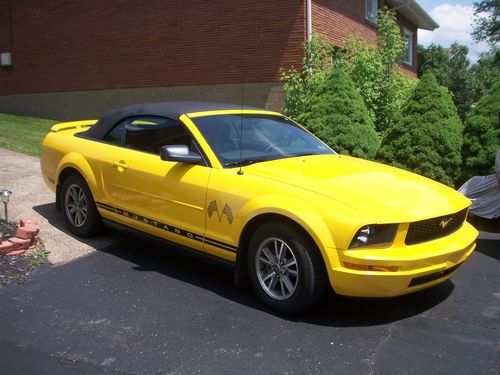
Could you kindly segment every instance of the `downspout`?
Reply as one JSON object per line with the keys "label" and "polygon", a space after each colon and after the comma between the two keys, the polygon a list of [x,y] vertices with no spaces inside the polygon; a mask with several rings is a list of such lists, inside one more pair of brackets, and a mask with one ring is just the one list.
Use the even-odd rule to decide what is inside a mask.
{"label": "downspout", "polygon": [[312,7],[311,0],[306,0],[306,30],[307,42],[310,42],[312,38]]}

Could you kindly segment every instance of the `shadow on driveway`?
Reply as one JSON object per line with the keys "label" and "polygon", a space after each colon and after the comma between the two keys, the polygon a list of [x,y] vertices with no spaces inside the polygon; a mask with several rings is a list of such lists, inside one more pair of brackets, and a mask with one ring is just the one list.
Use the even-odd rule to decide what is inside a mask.
{"label": "shadow on driveway", "polygon": [[78,237],[69,232],[66,228],[62,213],[56,209],[55,203],[48,203],[43,205],[33,206],[32,209],[40,215],[47,219],[49,224],[66,235],[84,244],[97,250],[107,246],[119,239],[115,232],[103,230],[102,234],[96,237],[86,238]]}
{"label": "shadow on driveway", "polygon": [[[480,242],[478,250],[452,280],[430,289],[400,298],[367,300],[341,298],[330,293],[322,304],[308,313],[294,317],[281,316],[268,311],[250,289],[234,288],[232,273],[123,233],[115,233],[112,246],[97,246],[98,251],[56,267],[42,266],[22,285],[12,284],[0,290],[0,357],[9,360],[2,369],[7,373],[29,373],[66,374],[101,373],[113,371],[120,373],[211,373],[224,374],[249,373],[406,373],[410,365],[416,373],[431,373],[437,368],[446,368],[445,373],[493,373],[497,365],[498,319],[498,271],[496,262],[480,252],[493,244]],[[34,208],[62,230],[62,223],[52,204]],[[85,242],[100,244],[98,237]]]}
{"label": "shadow on driveway", "polygon": [[477,251],[494,259],[498,261],[500,261],[500,240],[486,239],[479,239],[477,242]]}
{"label": "shadow on driveway", "polygon": [[250,288],[238,288],[233,285],[233,274],[229,271],[216,267],[177,253],[171,252],[166,247],[148,246],[134,238],[127,235],[123,242],[101,249],[100,251],[120,258],[131,264],[131,270],[139,272],[153,272],[184,282],[205,289],[226,299],[254,309],[260,310],[290,321],[300,321],[318,325],[342,327],[357,326],[370,326],[386,324],[419,314],[446,300],[453,290],[454,284],[449,280],[442,284],[430,289],[410,295],[388,299],[353,299],[341,297],[330,293],[322,304],[310,311],[300,315],[291,317],[277,314],[263,306]]}
{"label": "shadow on driveway", "polygon": [[[123,260],[122,264],[131,271],[131,279],[136,272],[156,273],[164,276],[154,278],[167,285],[170,278],[205,289],[233,302],[255,309],[260,310],[290,321],[300,321],[318,325],[338,327],[382,325],[419,314],[437,305],[446,299],[453,292],[454,284],[449,281],[430,289],[409,295],[390,299],[352,299],[340,297],[331,292],[322,304],[314,309],[301,315],[293,317],[281,316],[269,310],[259,302],[250,288],[236,288],[233,284],[233,276],[232,272],[202,262],[192,258],[169,250],[167,246],[159,246],[154,241],[148,242],[138,239],[128,233],[119,233],[109,230],[107,232],[117,233],[116,238],[121,238],[117,243],[99,248],[100,241],[99,237],[78,239],[89,245],[96,247],[98,251],[105,253]],[[65,228],[62,217],[53,204],[47,204],[32,208],[48,219],[49,223],[70,235]],[[85,258],[75,262],[86,262]],[[69,267],[77,266],[76,264],[64,266]],[[195,303],[193,308],[199,308]]]}

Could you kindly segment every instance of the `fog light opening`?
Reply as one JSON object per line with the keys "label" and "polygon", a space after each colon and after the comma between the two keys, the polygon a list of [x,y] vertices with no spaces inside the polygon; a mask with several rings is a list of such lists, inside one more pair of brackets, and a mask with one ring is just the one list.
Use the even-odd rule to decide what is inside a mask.
{"label": "fog light opening", "polygon": [[395,272],[398,270],[398,266],[375,265],[364,265],[346,262],[344,262],[345,267],[353,270],[364,271],[386,272]]}

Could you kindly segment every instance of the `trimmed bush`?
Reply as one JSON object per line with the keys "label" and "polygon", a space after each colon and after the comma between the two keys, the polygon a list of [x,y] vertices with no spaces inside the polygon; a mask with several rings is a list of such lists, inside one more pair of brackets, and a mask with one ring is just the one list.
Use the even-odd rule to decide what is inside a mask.
{"label": "trimmed bush", "polygon": [[374,126],[361,96],[355,88],[351,79],[343,69],[332,69],[327,78],[318,85],[310,98],[308,111],[299,116],[298,120],[313,133],[338,152],[364,158],[373,159],[377,153],[378,141]]}
{"label": "trimmed bush", "polygon": [[403,107],[396,115],[383,140],[378,155],[380,160],[389,164],[418,173],[451,186],[460,174],[462,138],[462,125],[450,95],[445,88],[439,86],[435,78],[430,72],[422,76],[413,93]]}
{"label": "trimmed bush", "polygon": [[464,161],[463,178],[465,180],[475,175],[486,175],[495,173],[495,161],[496,151],[500,146],[500,129],[499,125],[500,107],[500,82],[497,82],[492,88],[489,94],[482,97],[477,105],[468,115],[465,123],[464,134],[464,142],[462,150],[462,156]]}

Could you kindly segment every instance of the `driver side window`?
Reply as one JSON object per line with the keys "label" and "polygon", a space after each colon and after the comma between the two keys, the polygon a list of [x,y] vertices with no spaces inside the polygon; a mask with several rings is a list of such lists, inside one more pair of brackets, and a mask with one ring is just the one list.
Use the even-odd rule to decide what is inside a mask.
{"label": "driver side window", "polygon": [[192,148],[194,144],[192,136],[184,126],[184,125],[175,120],[167,118],[150,116],[143,116],[128,118],[121,121],[113,127],[103,140],[112,144],[158,155],[160,154],[160,148],[165,145],[183,144]]}

